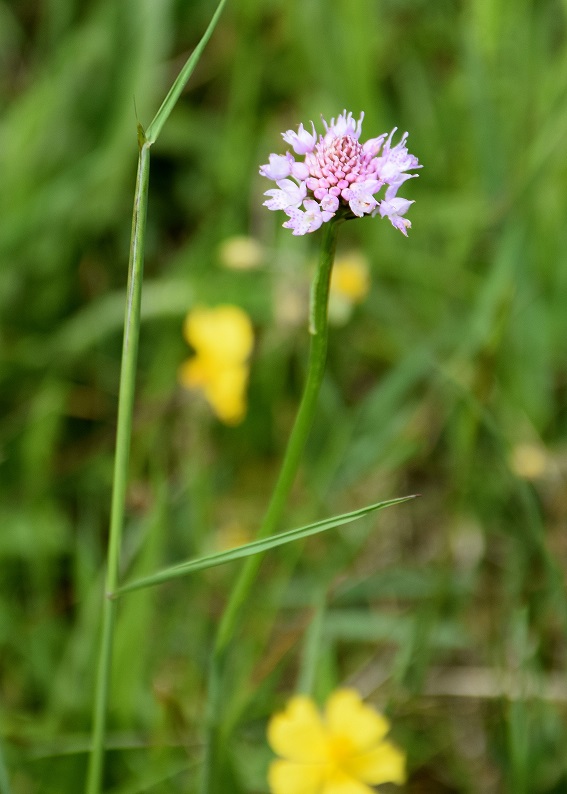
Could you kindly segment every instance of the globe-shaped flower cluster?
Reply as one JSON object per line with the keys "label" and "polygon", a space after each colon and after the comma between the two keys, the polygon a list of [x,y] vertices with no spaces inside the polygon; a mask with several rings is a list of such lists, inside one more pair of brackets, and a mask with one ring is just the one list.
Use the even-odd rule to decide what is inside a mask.
{"label": "globe-shaped flower cluster", "polygon": [[[407,131],[396,145],[392,147],[392,138],[397,128],[376,138],[370,139],[363,144],[359,142],[364,112],[356,122],[352,113],[345,110],[337,119],[332,118],[330,124],[322,119],[326,134],[317,136],[313,122],[311,133],[300,124],[297,132],[290,130],[281,134],[283,138],[304,161],[298,160],[288,151],[285,155],[271,154],[268,163],[260,167],[260,174],[276,182],[277,188],[266,191],[265,195],[269,197],[263,204],[271,210],[283,210],[288,217],[283,226],[292,230],[293,235],[303,235],[314,231],[341,211],[345,217],[372,215],[387,217],[405,236],[412,223],[404,216],[413,202],[397,196],[398,189],[407,180],[418,175],[406,172],[421,167],[416,157],[408,152],[406,145]],[[379,201],[375,196],[385,186],[385,197]]]}

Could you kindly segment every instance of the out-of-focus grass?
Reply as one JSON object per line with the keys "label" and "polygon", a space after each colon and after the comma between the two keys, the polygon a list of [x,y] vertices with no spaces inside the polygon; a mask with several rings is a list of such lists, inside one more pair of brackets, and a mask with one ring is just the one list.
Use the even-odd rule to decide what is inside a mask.
{"label": "out-of-focus grass", "polygon": [[[176,109],[153,152],[144,315],[124,569],[134,576],[214,548],[216,532],[236,520],[251,531],[262,513],[300,392],[306,349],[305,327],[281,322],[294,285],[303,296],[316,240],[292,238],[261,205],[264,184],[256,170],[271,151],[283,151],[279,131],[344,109],[364,110],[368,137],[398,125],[425,167],[407,186],[413,226],[408,241],[379,219],[346,225],[341,245],[363,250],[372,264],[373,291],[348,324],[333,331],[320,412],[289,514],[289,527],[382,498],[420,491],[420,502],[381,514],[376,521],[270,555],[234,657],[235,697],[226,710],[236,724],[235,771],[243,791],[266,791],[264,720],[311,664],[318,694],[346,680],[392,712],[396,741],[408,749],[413,792],[562,792],[567,786],[565,714],[566,613],[564,592],[567,452],[567,226],[567,64],[565,3],[489,0],[426,3],[419,0],[244,0],[230,5],[193,78],[192,90]],[[136,117],[146,123],[211,16],[211,2],[60,0],[38,4],[0,1],[0,455],[0,738],[14,793],[80,791],[90,722],[94,653],[108,512],[120,346],[120,329],[136,152]],[[192,792],[202,724],[204,682],[213,630],[234,572],[222,569],[126,598],[121,608],[110,719],[109,782],[115,792]],[[188,353],[181,335],[181,319],[193,303],[237,302],[250,312],[257,329],[248,418],[240,428],[224,429],[175,384],[177,367]],[[252,234],[266,247],[266,268],[248,272],[227,271],[219,263],[218,244],[233,234]],[[316,655],[302,651],[304,631],[326,591]]]}

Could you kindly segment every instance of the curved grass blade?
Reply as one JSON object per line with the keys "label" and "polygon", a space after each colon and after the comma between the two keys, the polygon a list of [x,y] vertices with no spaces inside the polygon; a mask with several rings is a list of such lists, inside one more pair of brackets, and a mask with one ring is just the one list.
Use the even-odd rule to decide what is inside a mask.
{"label": "curved grass blade", "polygon": [[254,541],[232,549],[201,557],[170,567],[149,576],[138,579],[126,584],[115,591],[113,595],[117,597],[132,591],[162,583],[202,570],[261,553],[296,540],[302,539],[351,522],[378,510],[416,498],[416,494],[373,504],[360,509],[326,519],[266,538]]}
{"label": "curved grass blade", "polygon": [[207,29],[171,87],[152,121],[145,132],[145,139],[150,145],[154,143],[177,101],[196,66],[208,41],[216,26],[227,0],[220,0],[216,10]]}

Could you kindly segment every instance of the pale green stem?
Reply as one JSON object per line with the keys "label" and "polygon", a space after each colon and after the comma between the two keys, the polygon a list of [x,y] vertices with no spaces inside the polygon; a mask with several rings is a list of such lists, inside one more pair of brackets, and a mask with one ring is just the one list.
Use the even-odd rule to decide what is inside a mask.
{"label": "pale green stem", "polygon": [[[307,377],[302,398],[274,490],[263,521],[257,535],[258,539],[267,537],[274,533],[280,520],[295,478],[306,440],[314,418],[317,400],[325,369],[328,336],[327,313],[330,279],[335,253],[338,228],[343,219],[339,218],[324,224],[320,258],[312,286],[309,325],[311,339]],[[261,553],[248,558],[242,569],[228,600],[217,634],[209,671],[209,683],[207,709],[207,730],[202,788],[203,794],[219,794],[215,773],[219,767],[218,749],[220,734],[220,718],[223,702],[222,684],[226,653],[229,643],[234,635],[241,613],[249,595],[263,557]]]}
{"label": "pale green stem", "polygon": [[200,58],[204,48],[217,24],[227,0],[220,0],[208,28],[176,79],[146,132],[139,125],[138,130],[139,156],[133,215],[122,359],[120,379],[116,445],[106,579],[106,596],[103,609],[101,638],[96,679],[91,751],[86,781],[86,794],[99,794],[102,782],[106,718],[112,658],[113,633],[117,603],[113,596],[119,584],[119,570],[131,437],[140,318],[150,159],[150,147],[156,140]]}
{"label": "pale green stem", "polygon": [[133,213],[130,255],[119,395],[116,444],[108,554],[101,638],[96,683],[92,733],[92,743],[86,782],[86,794],[99,794],[102,781],[106,716],[111,669],[113,632],[117,601],[111,598],[118,585],[120,559],[132,426],[143,273],[150,156],[150,145],[139,128],[139,156]]}
{"label": "pale green stem", "polygon": [[326,588],[322,588],[316,597],[313,618],[305,636],[304,645],[296,690],[298,694],[313,696],[315,687],[317,671],[322,641],[327,595]]}

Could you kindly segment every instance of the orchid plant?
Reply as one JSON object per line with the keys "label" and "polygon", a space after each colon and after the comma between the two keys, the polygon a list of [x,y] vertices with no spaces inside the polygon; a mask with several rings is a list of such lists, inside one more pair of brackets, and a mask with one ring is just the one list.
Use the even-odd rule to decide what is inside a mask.
{"label": "orchid plant", "polygon": [[[329,293],[339,226],[347,220],[377,214],[385,217],[406,236],[411,225],[405,214],[413,202],[396,195],[400,186],[417,175],[407,171],[421,167],[417,158],[406,150],[407,132],[396,146],[391,146],[395,129],[363,143],[359,142],[364,114],[355,122],[352,112],[345,111],[329,123],[324,120],[325,134],[317,137],[313,121],[311,133],[301,124],[296,132],[289,130],[281,134],[284,139],[303,160],[299,160],[289,151],[282,155],[271,153],[268,163],[260,166],[260,174],[276,183],[277,187],[266,191],[265,206],[272,211],[283,210],[289,218],[282,224],[298,237],[323,227],[319,263],[312,283],[309,320],[310,346],[307,376],[302,398],[277,480],[262,523],[257,534],[258,541],[271,536],[277,529],[287,502],[316,411],[318,397],[324,374],[327,350]],[[227,677],[229,646],[249,597],[261,562],[261,554],[256,554],[246,560],[230,596],[218,629],[209,674],[208,728],[206,743],[202,794],[221,792],[222,785],[216,760],[227,737],[222,730],[222,711],[229,684]],[[385,197],[380,201],[374,196],[385,186]],[[283,794],[284,789],[275,786],[274,793]]]}
{"label": "orchid plant", "polygon": [[[122,584],[120,563],[132,427],[141,304],[149,176],[150,148],[156,141],[216,24],[227,0],[221,0],[206,32],[180,73],[148,128],[138,127],[139,160],[134,204],[120,385],[110,530],[93,717],[91,750],[85,784],[85,794],[100,794],[103,786],[105,743],[117,600],[127,593],[240,558],[246,558],[220,621],[210,663],[202,787],[203,794],[215,794],[224,790],[219,761],[225,752],[227,730],[222,717],[230,685],[227,658],[241,616],[250,595],[264,551],[343,524],[386,506],[408,500],[411,496],[377,503],[364,508],[276,535],[314,417],[326,360],[329,292],[339,224],[351,218],[380,214],[406,235],[411,222],[404,217],[412,201],[397,197],[398,188],[414,175],[407,171],[420,167],[417,159],[406,150],[407,133],[392,147],[393,132],[360,144],[363,113],[357,121],[345,111],[325,127],[325,134],[317,138],[313,122],[311,133],[301,125],[297,133],[288,130],[282,137],[304,161],[297,160],[289,151],[283,155],[272,154],[259,173],[275,182],[277,187],[266,192],[268,210],[283,210],[289,219],[282,224],[296,235],[312,233],[324,224],[318,268],[312,286],[309,322],[311,342],[305,388],[278,477],[256,539],[237,548],[182,562],[146,577]],[[187,319],[185,333],[196,354],[181,367],[180,378],[187,387],[201,390],[221,420],[233,425],[241,421],[246,411],[245,394],[253,333],[249,318],[236,306],[221,306],[214,310],[194,309]],[[401,780],[401,767],[394,752],[396,771],[382,779]],[[354,778],[374,783],[378,773],[374,770]],[[385,197],[380,201],[374,196],[386,185]],[[288,791],[277,783],[275,792]]]}

